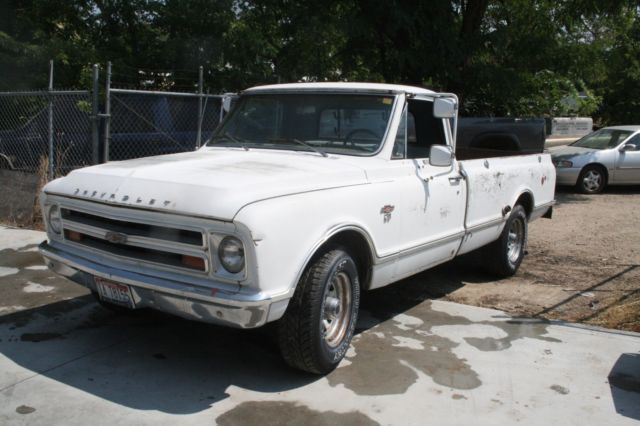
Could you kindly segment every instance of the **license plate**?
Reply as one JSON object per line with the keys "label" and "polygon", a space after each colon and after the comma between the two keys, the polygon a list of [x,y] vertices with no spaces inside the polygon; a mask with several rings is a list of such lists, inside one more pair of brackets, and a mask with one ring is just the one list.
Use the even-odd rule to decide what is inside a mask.
{"label": "license plate", "polygon": [[112,303],[134,309],[135,305],[129,286],[118,283],[98,277],[95,277],[95,281],[100,299]]}

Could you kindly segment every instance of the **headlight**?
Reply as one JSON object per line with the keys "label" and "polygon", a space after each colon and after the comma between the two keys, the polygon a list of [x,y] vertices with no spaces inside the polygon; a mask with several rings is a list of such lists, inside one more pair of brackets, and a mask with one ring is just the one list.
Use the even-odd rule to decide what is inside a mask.
{"label": "headlight", "polygon": [[62,230],[62,226],[61,215],[58,205],[53,204],[49,209],[48,214],[48,221],[49,229],[56,234],[60,235]]}
{"label": "headlight", "polygon": [[553,161],[554,165],[558,168],[569,168],[573,167],[573,163],[571,161],[565,160],[559,160],[557,161]]}
{"label": "headlight", "polygon": [[237,237],[228,236],[223,238],[218,247],[218,256],[224,269],[231,273],[237,273],[243,270],[245,263],[244,248],[242,243]]}

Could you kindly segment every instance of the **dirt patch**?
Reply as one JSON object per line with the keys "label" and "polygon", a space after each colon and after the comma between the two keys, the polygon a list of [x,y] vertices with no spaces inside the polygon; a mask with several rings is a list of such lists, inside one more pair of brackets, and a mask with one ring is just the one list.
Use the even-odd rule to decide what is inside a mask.
{"label": "dirt patch", "polygon": [[0,169],[0,185],[3,189],[2,201],[0,203],[0,219],[5,223],[13,225],[32,226],[34,221],[34,208],[36,204],[37,193],[39,186],[39,177],[38,175]]}
{"label": "dirt patch", "polygon": [[621,187],[610,189],[599,195],[588,196],[576,194],[566,189],[560,189],[556,197],[558,202],[552,220],[541,219],[532,223],[530,227],[528,254],[515,277],[497,281],[483,271],[479,261],[473,256],[462,258],[434,270],[423,273],[409,280],[429,281],[433,283],[430,292],[451,301],[503,310],[511,314],[580,322],[611,328],[640,332],[640,218],[637,208],[640,204],[640,187]]}
{"label": "dirt patch", "polygon": [[42,189],[47,182],[47,177],[48,161],[44,158],[40,163],[38,169],[35,173],[25,173],[13,170],[0,169],[0,188],[3,188],[3,195],[0,201],[0,223],[15,227],[26,227],[39,230],[44,230],[44,226],[42,218],[42,214],[39,202],[39,195]]}

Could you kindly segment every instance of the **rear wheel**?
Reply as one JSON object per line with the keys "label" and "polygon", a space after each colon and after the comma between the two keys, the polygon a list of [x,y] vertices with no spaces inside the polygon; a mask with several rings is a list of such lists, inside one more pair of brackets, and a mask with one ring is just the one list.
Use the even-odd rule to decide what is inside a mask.
{"label": "rear wheel", "polygon": [[486,265],[491,272],[501,277],[508,277],[514,275],[517,271],[524,257],[526,248],[528,227],[527,220],[527,215],[524,207],[520,205],[516,205],[511,212],[499,239],[487,246],[485,252],[487,259]]}
{"label": "rear wheel", "polygon": [[285,361],[294,368],[317,374],[325,374],[333,370],[343,358],[348,349],[354,332],[357,319],[360,299],[360,292],[357,268],[353,258],[343,248],[334,248],[324,252],[313,261],[301,279],[285,313],[279,324],[278,336],[280,348]]}
{"label": "rear wheel", "polygon": [[577,183],[577,187],[580,192],[587,194],[594,194],[602,192],[602,191],[606,185],[606,175],[604,171],[601,167],[593,165],[584,167],[580,174]]}

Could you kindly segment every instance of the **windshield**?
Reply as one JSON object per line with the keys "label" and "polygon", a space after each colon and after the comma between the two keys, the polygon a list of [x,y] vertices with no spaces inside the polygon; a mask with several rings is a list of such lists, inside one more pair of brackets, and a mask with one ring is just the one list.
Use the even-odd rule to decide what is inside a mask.
{"label": "windshield", "polygon": [[314,152],[324,155],[329,153],[364,156],[376,153],[379,149],[387,128],[394,100],[393,96],[338,94],[283,94],[249,95],[242,96],[229,116],[211,139],[207,142],[207,146],[233,146],[248,149],[254,148],[295,150]]}
{"label": "windshield", "polygon": [[600,150],[614,148],[631,135],[634,132],[626,130],[610,129],[604,128],[588,135],[571,144],[573,146],[596,149]]}

